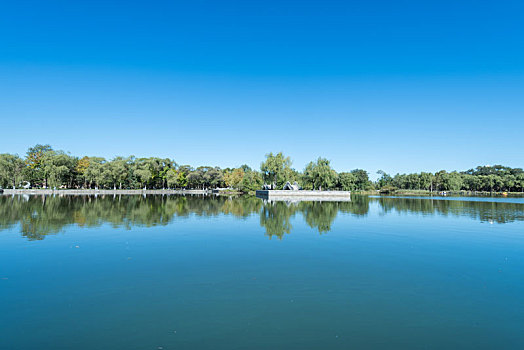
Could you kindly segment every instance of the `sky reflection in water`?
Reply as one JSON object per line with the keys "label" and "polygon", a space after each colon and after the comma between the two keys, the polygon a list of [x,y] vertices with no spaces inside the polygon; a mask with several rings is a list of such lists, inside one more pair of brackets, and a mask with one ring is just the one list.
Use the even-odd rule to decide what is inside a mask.
{"label": "sky reflection in water", "polygon": [[0,349],[9,349],[255,349],[495,349],[519,349],[524,342],[524,224],[524,204],[508,202],[353,196],[351,202],[268,203],[253,197],[236,198],[187,196],[25,197],[0,196]]}

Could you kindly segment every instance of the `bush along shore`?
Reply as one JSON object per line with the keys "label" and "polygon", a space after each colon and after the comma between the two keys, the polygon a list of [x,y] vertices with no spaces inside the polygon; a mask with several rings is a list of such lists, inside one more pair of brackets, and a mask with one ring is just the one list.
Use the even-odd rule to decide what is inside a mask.
{"label": "bush along shore", "polygon": [[205,191],[213,189],[221,189],[220,193],[249,193],[261,189],[264,184],[268,184],[272,189],[282,189],[286,182],[297,182],[300,188],[306,190],[337,190],[367,193],[398,194],[433,194],[441,192],[482,194],[487,193],[507,193],[511,195],[524,192],[524,171],[520,168],[513,168],[500,165],[490,166],[481,166],[464,171],[445,171],[390,175],[383,171],[378,171],[379,179],[371,182],[368,172],[362,169],[339,172],[332,168],[329,160],[321,157],[307,164],[302,171],[292,168],[292,160],[281,152],[267,154],[258,170],[245,165],[234,168],[221,168],[217,166],[200,166],[182,165],[171,159],[154,157],[144,158],[118,156],[111,159],[93,156],[85,156],[77,157],[63,151],[55,150],[50,146],[38,144],[28,149],[26,156],[5,153],[0,155],[0,189],[35,189],[58,190],[66,189],[83,190],[196,190]]}
{"label": "bush along shore", "polygon": [[386,195],[397,196],[462,196],[469,197],[467,196],[486,197],[490,196],[509,197],[524,197],[524,192],[512,192],[502,191],[500,192],[496,191],[492,192],[486,191],[467,191],[463,190],[457,191],[440,191],[418,190],[387,189],[386,191],[381,190],[377,190],[355,191],[352,193],[363,195]]}

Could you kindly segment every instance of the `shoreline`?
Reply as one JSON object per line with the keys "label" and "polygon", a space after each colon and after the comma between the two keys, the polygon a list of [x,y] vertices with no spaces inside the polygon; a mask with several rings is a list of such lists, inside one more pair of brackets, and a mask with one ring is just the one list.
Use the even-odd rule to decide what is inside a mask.
{"label": "shoreline", "polygon": [[365,195],[378,195],[387,197],[388,196],[443,196],[439,193],[446,192],[445,196],[455,196],[478,197],[524,197],[524,192],[500,192],[478,191],[440,191],[418,190],[399,190],[393,191],[389,193],[380,193],[380,190],[358,190],[353,192],[354,194]]}
{"label": "shoreline", "polygon": [[[210,194],[226,196],[245,195],[250,195],[262,198],[275,199],[273,198],[308,197],[311,199],[316,197],[320,200],[327,197],[333,197],[337,198],[350,197],[351,194],[358,195],[369,195],[386,197],[393,196],[442,196],[437,192],[432,192],[424,190],[400,190],[386,194],[375,190],[367,191],[321,191],[298,191],[298,193],[290,193],[291,191],[280,191],[276,190],[267,192],[275,192],[270,194],[263,190],[259,190],[247,193],[236,191],[198,190],[186,190],[150,189],[146,190],[142,189],[135,189],[131,190],[127,189],[100,189],[96,190],[92,189],[59,189],[55,190],[51,189],[4,189],[0,193],[0,195],[205,195]],[[509,192],[505,195],[501,192],[492,192],[447,191],[446,196],[483,197],[496,197],[505,198],[510,197],[517,198],[524,197],[524,193],[518,192]]]}
{"label": "shoreline", "polygon": [[21,194],[34,195],[132,195],[155,194],[171,194],[175,195],[186,194],[197,194],[201,195],[206,194],[211,194],[213,190],[158,190],[150,189],[146,190],[142,189],[138,190],[124,190],[116,189],[118,190],[100,189],[96,190],[92,189],[56,189],[58,190],[50,189],[4,189],[2,194],[7,195]]}

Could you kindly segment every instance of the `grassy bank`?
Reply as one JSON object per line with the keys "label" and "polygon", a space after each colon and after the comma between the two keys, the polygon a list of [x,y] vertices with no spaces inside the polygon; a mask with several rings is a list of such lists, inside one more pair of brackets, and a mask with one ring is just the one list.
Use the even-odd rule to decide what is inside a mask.
{"label": "grassy bank", "polygon": [[[378,190],[369,190],[367,191],[353,191],[352,193],[356,194],[367,195],[389,195],[422,196],[440,196],[442,192],[438,191],[418,190],[394,190],[387,193],[381,192]],[[455,196],[481,196],[510,197],[524,197],[524,192],[500,192],[478,191],[445,191],[446,195]]]}

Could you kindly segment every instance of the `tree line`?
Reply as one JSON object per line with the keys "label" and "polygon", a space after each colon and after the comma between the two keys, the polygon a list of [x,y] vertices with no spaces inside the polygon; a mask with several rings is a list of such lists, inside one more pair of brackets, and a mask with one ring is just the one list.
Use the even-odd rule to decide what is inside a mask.
{"label": "tree line", "polygon": [[459,191],[512,192],[524,192],[524,172],[522,168],[513,168],[500,165],[493,166],[479,166],[474,169],[460,172],[456,171],[448,172],[444,170],[434,173],[425,172],[408,174],[398,174],[391,176],[383,171],[379,171],[380,178],[376,182],[376,188],[386,191],[399,189],[412,190],[445,191]]}
{"label": "tree line", "polygon": [[275,189],[282,189],[286,182],[297,182],[302,189],[355,191],[360,190],[393,190],[397,189],[443,191],[507,191],[522,192],[524,188],[524,171],[520,168],[513,168],[497,165],[492,167],[482,166],[462,172],[447,172],[443,170],[435,173],[424,172],[411,174],[397,174],[393,176],[379,170],[380,178],[374,182],[370,180],[368,172],[361,169],[337,173],[332,167],[329,160],[321,157],[307,164],[303,171],[298,171],[292,167],[292,160],[281,152],[274,154],[268,152],[258,171],[246,165],[235,168],[222,168],[215,166],[201,166],[181,165],[172,159],[155,157],[139,158],[133,156],[123,157],[119,156],[109,160],[102,157],[90,156],[77,157],[63,151],[55,150],[49,145],[38,144],[29,148],[24,158],[14,154],[0,154],[0,188],[59,188],[82,189],[191,189],[232,188],[245,193],[260,189],[264,183]]}

